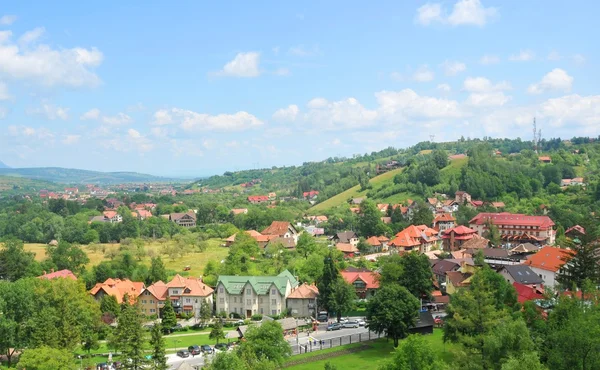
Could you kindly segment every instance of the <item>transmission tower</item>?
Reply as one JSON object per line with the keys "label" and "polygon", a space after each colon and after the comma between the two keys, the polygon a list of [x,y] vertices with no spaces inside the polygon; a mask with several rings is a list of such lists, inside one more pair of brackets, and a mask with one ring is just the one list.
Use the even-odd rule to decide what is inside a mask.
{"label": "transmission tower", "polygon": [[430,137],[430,141],[431,142],[433,143],[435,138],[435,136],[436,135],[432,134],[428,136]]}

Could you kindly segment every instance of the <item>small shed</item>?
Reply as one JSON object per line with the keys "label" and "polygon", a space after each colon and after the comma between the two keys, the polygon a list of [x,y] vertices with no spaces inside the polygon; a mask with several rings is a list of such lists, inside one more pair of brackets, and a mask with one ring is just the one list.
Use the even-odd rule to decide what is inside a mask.
{"label": "small shed", "polygon": [[409,333],[414,334],[432,334],[434,326],[434,320],[432,315],[430,311],[420,311],[419,316],[415,325],[415,326],[409,329]]}

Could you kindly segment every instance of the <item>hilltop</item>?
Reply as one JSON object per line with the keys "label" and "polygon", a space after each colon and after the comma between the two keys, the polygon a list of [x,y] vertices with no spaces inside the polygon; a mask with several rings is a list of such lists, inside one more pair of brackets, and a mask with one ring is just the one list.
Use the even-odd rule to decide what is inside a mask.
{"label": "hilltop", "polygon": [[6,164],[1,161],[0,162],[0,169],[10,168],[10,167],[6,165]]}
{"label": "hilltop", "polygon": [[146,183],[169,182],[181,182],[181,179],[168,178],[133,172],[104,172],[76,169],[72,169],[56,167],[28,168],[2,168],[0,165],[0,175],[15,177],[21,177],[58,183],[77,184],[109,184],[132,183]]}

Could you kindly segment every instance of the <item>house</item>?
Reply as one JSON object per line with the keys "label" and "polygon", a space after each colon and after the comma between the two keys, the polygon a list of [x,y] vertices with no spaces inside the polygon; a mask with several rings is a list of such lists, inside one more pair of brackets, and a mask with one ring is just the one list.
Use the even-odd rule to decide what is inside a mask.
{"label": "house", "polygon": [[536,253],[530,256],[524,264],[530,267],[533,272],[543,279],[545,286],[554,287],[557,283],[556,278],[566,261],[572,257],[574,253],[574,251],[550,246],[545,246]]}
{"label": "house", "polygon": [[177,314],[192,314],[196,317],[200,316],[200,311],[202,303],[206,302],[212,310],[213,304],[213,289],[202,282],[201,278],[183,277],[177,273],[170,282],[166,283],[159,281],[149,286],[142,291],[138,298],[142,311],[145,315],[159,315],[167,299],[171,301],[174,309]]}
{"label": "house", "polygon": [[460,246],[462,250],[474,250],[486,248],[489,246],[489,240],[476,234],[474,234],[472,238],[464,242]]}
{"label": "house", "polygon": [[438,230],[438,236],[442,236],[445,231],[455,227],[456,223],[456,219],[449,213],[441,213],[436,215],[433,221],[433,226],[432,224],[433,229]]}
{"label": "house", "polygon": [[346,243],[351,244],[355,246],[359,243],[359,239],[356,233],[352,231],[343,231],[345,232],[340,232],[336,234],[333,238],[334,241],[338,243]]}
{"label": "house", "polygon": [[141,221],[146,219],[152,217],[152,213],[149,211],[145,209],[137,209],[137,210],[132,212],[132,216],[136,218]]}
{"label": "house", "polygon": [[515,282],[512,284],[515,289],[517,293],[517,299],[520,304],[523,304],[528,301],[539,300],[544,299],[543,295],[544,291],[542,286],[534,286],[521,284],[517,282]]}
{"label": "house", "polygon": [[116,279],[110,278],[102,283],[97,283],[90,291],[90,293],[98,302],[106,295],[114,296],[119,304],[123,303],[123,299],[126,294],[128,296],[131,304],[135,303],[137,298],[145,288],[144,282],[134,282],[128,279]]}
{"label": "house", "polygon": [[[249,230],[244,232],[257,241],[258,245],[262,248],[266,247],[266,246],[270,239],[274,238],[277,236],[265,235],[264,235],[254,230]],[[229,238],[225,239],[225,247],[229,247],[235,242],[237,234],[232,234]]]}
{"label": "house", "polygon": [[234,216],[242,214],[246,214],[248,213],[248,209],[246,208],[235,208],[237,209],[232,209],[231,212]]}
{"label": "house", "polygon": [[318,298],[319,292],[317,287],[313,284],[308,284],[304,283],[293,290],[287,297],[286,302],[286,306],[291,313],[293,317],[311,317],[316,318],[317,316]]}
{"label": "house", "polygon": [[569,238],[574,240],[576,239],[580,240],[582,237],[586,235],[585,228],[579,225],[574,225],[566,230],[565,232],[565,236],[569,237]]}
{"label": "house", "polygon": [[436,198],[427,198],[427,200],[426,198],[427,204],[433,212],[434,211],[437,209],[442,207],[442,203]]}
{"label": "house", "polygon": [[262,196],[258,195],[260,196],[248,196],[247,199],[251,204],[259,204],[269,202],[270,200],[268,196]]}
{"label": "house", "polygon": [[298,233],[294,226],[290,223],[285,221],[273,221],[271,225],[263,230],[261,233],[263,235],[271,235],[283,238],[290,238],[294,240],[294,246],[298,240]]}
{"label": "house", "polygon": [[306,216],[305,219],[306,219],[310,222],[311,222],[316,226],[318,226],[320,224],[328,221],[328,217],[324,215],[320,215],[316,216]]}
{"label": "house", "polygon": [[491,206],[495,208],[504,208],[505,206],[504,202],[491,202]]}
{"label": "house", "polygon": [[511,254],[523,254],[534,253],[536,252],[541,248],[537,246],[530,243],[523,243],[509,250],[510,255]]}
{"label": "house", "polygon": [[477,234],[476,230],[460,225],[456,227],[446,230],[442,236],[443,244],[443,249],[446,251],[454,251],[460,249],[464,243],[473,238]]}
{"label": "house", "polygon": [[312,200],[316,199],[319,194],[319,191],[311,190],[312,191],[304,192],[303,193],[303,198],[306,200]]}
{"label": "house", "polygon": [[470,202],[466,204],[470,206],[472,207],[475,208],[483,207],[484,206],[484,202],[480,200],[473,200]]}
{"label": "house", "polygon": [[195,227],[196,225],[196,215],[194,211],[187,211],[189,212],[181,213],[172,213],[168,215],[168,219],[173,222],[180,226],[188,228]]}
{"label": "house", "polygon": [[289,237],[285,237],[273,236],[273,237],[269,239],[266,245],[266,247],[277,245],[284,248],[285,249],[294,249],[296,246],[296,242],[293,238]]}
{"label": "house", "polygon": [[64,189],[64,192],[69,195],[74,195],[78,194],[79,191],[77,187],[69,187]]}
{"label": "house", "polygon": [[391,224],[392,222],[392,218],[390,217],[381,217],[380,220],[381,220],[383,224]]}
{"label": "house", "polygon": [[527,285],[539,285],[543,284],[542,278],[534,272],[529,266],[525,265],[507,265],[501,268],[499,272],[505,279],[505,280],[511,284],[516,283]]}
{"label": "house", "polygon": [[286,299],[298,285],[297,279],[288,271],[286,270],[276,276],[226,276],[222,275],[218,277],[215,296],[217,312],[236,313],[248,318],[255,314],[272,315],[279,315],[286,307]]}
{"label": "house", "polygon": [[447,272],[453,271],[457,271],[460,267],[460,263],[454,260],[444,259],[440,260],[436,260],[432,261],[432,270],[435,277],[439,285],[441,286],[445,285]]}
{"label": "house", "polygon": [[363,202],[364,198],[354,198],[351,200],[351,204],[358,205],[359,205]]}
{"label": "house", "polygon": [[400,251],[419,251],[420,253],[424,253],[428,252],[439,244],[439,239],[435,230],[430,228],[425,225],[410,225],[405,229],[396,234],[394,239],[390,241],[389,245]]}
{"label": "house", "polygon": [[442,210],[447,213],[450,213],[457,212],[459,208],[459,204],[456,200],[452,199],[449,199],[442,202]]}
{"label": "house", "polygon": [[382,203],[384,204],[378,204],[376,205],[378,209],[379,209],[381,213],[387,214],[389,208],[389,204],[388,204]]}
{"label": "house", "polygon": [[267,196],[268,196],[269,200],[275,200],[277,196],[275,192],[269,192]]}
{"label": "house", "polygon": [[538,159],[540,162],[545,163],[550,163],[552,162],[550,157],[548,156],[539,156]]}
{"label": "house", "polygon": [[122,216],[115,211],[104,211],[103,214],[105,221],[105,222],[116,223],[122,222]]}
{"label": "house", "polygon": [[434,325],[435,323],[431,311],[427,310],[426,311],[420,310],[419,315],[414,326],[410,327],[408,331],[411,334],[433,334]]}
{"label": "house", "polygon": [[310,226],[305,227],[304,231],[308,233],[313,236],[325,235],[325,231],[324,228],[320,228],[313,225],[308,225]]}
{"label": "house", "polygon": [[460,205],[471,202],[471,195],[468,193],[464,191],[457,191],[455,194],[455,199],[456,203],[460,204]]}
{"label": "house", "polygon": [[353,285],[355,289],[358,299],[367,299],[375,294],[376,290],[379,289],[379,274],[368,270],[364,271],[340,271],[340,274],[345,281],[349,284]]}
{"label": "house", "polygon": [[469,221],[469,227],[475,230],[481,237],[487,230],[487,224],[492,223],[497,226],[502,239],[508,242],[527,242],[542,243],[552,245],[555,241],[555,230],[553,230],[554,222],[547,216],[532,216],[521,214],[514,214],[506,212],[500,213],[480,213]]}
{"label": "house", "polygon": [[51,270],[52,271],[49,273],[43,272],[45,273],[37,278],[42,279],[50,280],[58,278],[65,278],[73,280],[77,280],[77,278],[71,271],[67,269],[57,271]]}
{"label": "house", "polygon": [[359,252],[358,248],[354,245],[349,243],[343,243],[340,242],[336,243],[335,248],[343,253],[346,258],[354,257],[354,253],[355,254]]}
{"label": "house", "polygon": [[471,278],[474,275],[471,273],[466,273],[459,271],[449,271],[446,273],[446,277],[445,286],[446,286],[445,290],[447,294],[453,294],[457,292],[461,288],[470,286]]}
{"label": "house", "polygon": [[387,250],[388,246],[389,239],[387,237],[383,236],[378,237],[374,236],[373,236],[366,239],[366,243],[371,247],[370,253],[375,253]]}

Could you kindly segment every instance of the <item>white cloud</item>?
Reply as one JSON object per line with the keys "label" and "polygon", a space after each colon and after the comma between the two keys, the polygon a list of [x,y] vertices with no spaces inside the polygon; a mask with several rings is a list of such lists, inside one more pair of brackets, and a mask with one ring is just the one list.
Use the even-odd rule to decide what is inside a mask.
{"label": "white cloud", "polygon": [[297,105],[289,105],[288,107],[277,110],[272,116],[274,120],[279,121],[294,121],[299,113],[299,109]]}
{"label": "white cloud", "polygon": [[308,108],[315,109],[322,108],[326,107],[328,103],[327,99],[318,97],[320,98],[315,98],[309,101],[307,105]]}
{"label": "white cloud", "polygon": [[183,130],[190,131],[224,131],[243,130],[262,126],[263,122],[253,115],[244,111],[240,111],[234,114],[225,114],[213,115],[177,108],[172,108],[170,113],[174,120]]}
{"label": "white cloud", "polygon": [[289,69],[285,68],[279,68],[273,71],[274,76],[275,75],[280,76],[286,76],[290,74],[290,73]]}
{"label": "white cloud", "polygon": [[207,149],[212,149],[215,147],[216,143],[214,140],[210,139],[204,139],[202,142],[202,146]]}
{"label": "white cloud", "polygon": [[164,138],[168,136],[168,131],[166,128],[162,127],[152,127],[150,130],[151,134],[155,137],[160,138]]}
{"label": "white cloud", "polygon": [[479,0],[461,0],[455,3],[452,13],[448,16],[448,22],[452,25],[472,25],[483,26],[492,18],[498,14],[497,9],[492,7],[484,8]]}
{"label": "white cloud", "polygon": [[94,108],[80,116],[80,120],[96,120],[108,125],[118,125],[127,124],[133,122],[133,119],[128,115],[124,113],[120,112],[114,116],[110,116],[102,115],[100,109]]}
{"label": "white cloud", "polygon": [[234,59],[226,64],[221,71],[217,72],[217,75],[225,76],[238,77],[256,77],[260,75],[259,65],[260,59],[260,53],[256,52],[243,52],[237,54]]}
{"label": "white cloud", "polygon": [[127,131],[125,135],[119,135],[108,140],[101,141],[100,145],[106,149],[114,150],[120,152],[128,152],[135,151],[142,155],[145,153],[150,151],[155,148],[153,142],[138,131],[130,128]]}
{"label": "white cloud", "polygon": [[447,76],[454,76],[457,74],[466,70],[466,66],[465,64],[461,62],[453,61],[446,60],[442,65],[444,72]]}
{"label": "white cloud", "polygon": [[528,92],[532,94],[538,94],[549,91],[554,91],[558,90],[565,91],[570,91],[573,81],[573,77],[567,74],[567,72],[559,68],[555,68],[550,72],[545,75],[539,83],[533,84],[528,87]]}
{"label": "white cloud", "polygon": [[449,15],[445,14],[440,3],[428,3],[418,8],[415,22],[426,26],[435,23],[449,24],[453,26],[464,25],[473,25],[482,27],[490,20],[498,15],[497,9],[492,7],[485,8],[479,0],[459,0],[454,5],[452,11]]}
{"label": "white cloud", "polygon": [[488,93],[474,93],[470,94],[466,101],[466,104],[474,106],[484,107],[497,106],[501,106],[508,102],[512,97],[507,96],[502,92],[490,92]]}
{"label": "white cloud", "polygon": [[75,48],[71,50],[73,50],[76,55],[75,57],[77,62],[83,65],[91,66],[95,67],[100,65],[103,60],[103,53],[96,48],[87,49],[81,48]]}
{"label": "white cloud", "polygon": [[64,137],[62,141],[65,144],[70,145],[78,143],[81,137],[80,135],[68,134],[70,135],[64,135]]}
{"label": "white cloud", "polygon": [[8,100],[12,98],[11,97],[8,91],[8,87],[7,86],[4,82],[0,81],[0,101],[4,100]]}
{"label": "white cloud", "polygon": [[573,61],[577,64],[580,65],[584,64],[586,61],[586,57],[581,54],[576,54],[572,56]]}
{"label": "white cloud", "polygon": [[5,42],[9,40],[12,36],[12,31],[7,30],[5,31],[0,31],[0,44]]}
{"label": "white cloud", "polygon": [[415,71],[412,77],[414,81],[421,82],[428,82],[433,80],[434,78],[434,73],[429,69],[427,65],[422,65]]}
{"label": "white cloud", "polygon": [[171,115],[169,111],[165,109],[157,110],[154,114],[154,118],[152,122],[153,124],[158,125],[165,125],[172,124],[173,120]]}
{"label": "white cloud", "polygon": [[426,26],[432,23],[437,22],[444,22],[442,15],[442,9],[441,4],[437,3],[432,4],[428,3],[417,9],[417,15],[415,19],[415,22]]}
{"label": "white cloud", "polygon": [[334,130],[348,128],[358,128],[372,125],[375,121],[377,117],[377,111],[367,109],[354,98],[348,98],[344,100],[331,102],[321,98],[320,97],[317,105],[314,98],[309,104],[310,110],[304,116],[304,120],[317,124],[324,129],[329,129]]}
{"label": "white cloud", "polygon": [[82,115],[80,116],[80,120],[98,120],[100,116],[100,110],[96,108],[94,108],[86,112]]}
{"label": "white cloud", "polygon": [[553,61],[557,61],[563,58],[562,57],[557,51],[552,51],[548,54],[547,58],[548,60]]}
{"label": "white cloud", "polygon": [[304,45],[297,45],[299,46],[292,47],[288,50],[288,54],[301,57],[306,57],[320,55],[320,50],[318,46],[316,45],[310,48],[305,48]]}
{"label": "white cloud", "polygon": [[341,144],[341,140],[339,138],[335,138],[331,141],[331,145],[337,146]]}
{"label": "white cloud", "polygon": [[416,119],[426,119],[448,117],[459,117],[463,115],[458,106],[458,102],[451,100],[441,99],[419,95],[411,89],[405,89],[400,91],[382,91],[375,94],[377,100],[379,104],[378,110],[383,116],[388,118],[405,119],[409,118]]}
{"label": "white cloud", "polygon": [[543,117],[549,119],[551,126],[560,127],[568,124],[577,125],[583,125],[587,134],[597,134],[597,129],[600,124],[600,95],[588,96],[582,96],[575,94],[557,98],[549,99],[540,105],[540,110]]}
{"label": "white cloud", "polygon": [[0,25],[10,25],[16,21],[17,20],[17,16],[15,15],[5,15],[1,17],[0,18]]}
{"label": "white cloud", "polygon": [[239,142],[234,140],[233,141],[227,142],[225,144],[226,147],[233,148],[239,147]]}
{"label": "white cloud", "polygon": [[38,40],[45,32],[45,28],[41,27],[38,27],[26,32],[18,39],[19,44],[26,45],[34,42]]}
{"label": "white cloud", "polygon": [[60,107],[49,103],[43,103],[40,108],[30,109],[27,110],[27,113],[31,115],[40,115],[50,120],[54,120],[58,119],[63,120],[67,120],[69,117],[69,113],[68,115],[69,108]]}
{"label": "white cloud", "polygon": [[397,72],[393,72],[390,74],[390,78],[395,81],[398,82],[402,82],[404,81],[404,77],[401,73]]}
{"label": "white cloud", "polygon": [[492,55],[483,55],[480,60],[480,64],[487,65],[500,63],[500,59],[498,56]]}
{"label": "white cloud", "polygon": [[451,89],[450,85],[443,83],[445,84],[441,84],[437,85],[436,89],[441,92],[444,93],[448,93],[452,90]]}
{"label": "white cloud", "polygon": [[472,92],[489,92],[507,90],[511,89],[511,85],[506,81],[502,81],[494,85],[489,79],[482,77],[469,77],[464,80],[463,87],[465,91]]}
{"label": "white cloud", "polygon": [[530,50],[521,50],[519,54],[515,54],[510,56],[509,59],[511,61],[530,61],[534,59],[535,58],[535,54]]}
{"label": "white cloud", "polygon": [[133,139],[138,139],[142,137],[142,136],[139,131],[130,128],[127,132],[128,132],[128,136]]}

